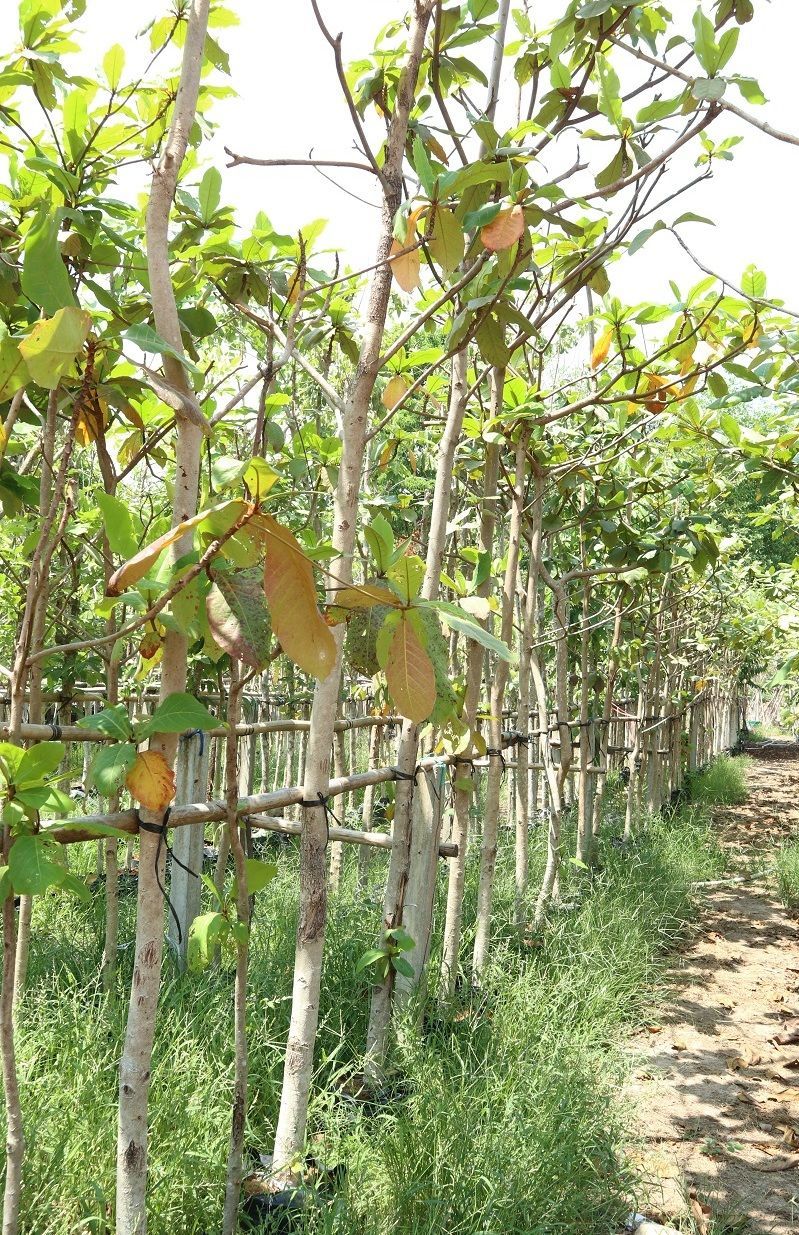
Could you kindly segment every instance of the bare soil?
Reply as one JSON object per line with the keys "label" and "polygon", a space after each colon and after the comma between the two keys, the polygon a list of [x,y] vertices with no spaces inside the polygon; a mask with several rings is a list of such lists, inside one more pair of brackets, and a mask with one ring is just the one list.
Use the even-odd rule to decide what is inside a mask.
{"label": "bare soil", "polygon": [[635,1138],[628,1155],[646,1182],[635,1209],[653,1218],[702,1235],[794,1235],[799,1231],[799,924],[780,904],[773,877],[774,854],[781,841],[799,830],[799,761],[786,746],[754,759],[748,777],[749,793],[745,805],[714,810],[720,838],[728,854],[730,883],[696,888],[700,903],[697,923],[674,963],[648,1024],[633,1037],[634,1073],[628,1090],[635,1114]]}

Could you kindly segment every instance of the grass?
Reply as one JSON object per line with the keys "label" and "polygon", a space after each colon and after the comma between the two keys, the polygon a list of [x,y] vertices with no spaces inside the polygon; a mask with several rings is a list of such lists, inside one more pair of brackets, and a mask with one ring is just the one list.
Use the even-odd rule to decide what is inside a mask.
{"label": "grass", "polygon": [[776,870],[779,893],[784,905],[791,910],[799,909],[799,837],[785,843],[778,852],[776,862]]}
{"label": "grass", "polygon": [[695,802],[721,806],[742,804],[747,798],[746,773],[749,762],[745,757],[721,755],[692,778],[690,786],[690,798]]}
{"label": "grass", "polygon": [[[354,854],[348,855],[343,888],[331,905],[309,1135],[317,1157],[347,1164],[346,1180],[334,1198],[302,1219],[305,1235],[596,1235],[619,1229],[636,1187],[620,1151],[627,1132],[618,1093],[627,1067],[621,1045],[628,1027],[644,1016],[667,952],[677,943],[692,912],[689,884],[719,874],[722,861],[704,805],[688,807],[671,820],[652,820],[624,852],[613,843],[622,805],[612,799],[596,872],[590,877],[566,863],[562,901],[542,935],[520,940],[513,930],[513,836],[504,832],[497,868],[496,917],[491,966],[479,995],[465,987],[451,1008],[430,1002],[423,1030],[414,1020],[396,1047],[393,1064],[406,1085],[407,1097],[370,1115],[338,1099],[336,1085],[342,1074],[359,1066],[368,1010],[368,987],[355,974],[356,960],[378,930],[384,861],[374,860],[368,896],[355,894]],[[19,1017],[19,1058],[27,1143],[22,1230],[29,1235],[106,1235],[114,1185],[116,1078],[132,959],[130,945],[122,949],[116,997],[103,997],[98,984],[104,903],[101,894],[88,906],[50,895],[37,902],[29,987]],[[180,975],[168,959],[159,1013],[151,1096],[151,1235],[202,1235],[219,1229],[232,1085],[231,974],[221,969],[196,977]],[[256,904],[249,1007],[250,1090],[247,1143],[253,1153],[272,1149],[288,1020],[296,915],[297,855],[294,843],[278,848],[280,873]],[[474,920],[477,853],[470,858],[465,921]],[[533,837],[533,887],[543,862],[543,827]],[[120,939],[131,939],[134,903],[124,899]],[[441,864],[436,919],[440,925],[446,892]],[[92,846],[84,846],[79,857],[87,869],[93,865]],[[430,968],[434,974],[441,938],[435,937]]]}

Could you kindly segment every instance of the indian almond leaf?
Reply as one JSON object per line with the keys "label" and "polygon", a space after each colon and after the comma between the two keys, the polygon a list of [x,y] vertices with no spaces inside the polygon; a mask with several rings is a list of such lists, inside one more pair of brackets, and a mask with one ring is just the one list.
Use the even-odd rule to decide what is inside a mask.
{"label": "indian almond leaf", "polygon": [[214,582],[206,598],[206,611],[209,627],[216,641],[232,658],[240,661],[255,669],[260,669],[267,663],[270,649],[271,631],[260,570],[221,571],[214,576]]}
{"label": "indian almond leaf", "polygon": [[591,360],[591,365],[592,369],[598,368],[608,356],[613,339],[613,329],[608,327],[599,337],[596,342],[592,351]]}
{"label": "indian almond leaf", "polygon": [[420,252],[418,248],[407,249],[406,245],[394,238],[391,246],[389,259],[393,275],[400,288],[407,293],[414,291],[419,285],[420,279]]}
{"label": "indian almond leaf", "polygon": [[157,751],[148,750],[137,754],[136,758],[125,778],[125,783],[133,798],[141,805],[152,811],[164,811],[174,798],[176,792],[175,775],[163,755]]}
{"label": "indian almond leaf", "polygon": [[263,585],[271,617],[274,634],[287,656],[304,671],[321,680],[327,677],[335,665],[337,652],[334,637],[318,608],[312,565],[293,534],[268,514],[260,513],[250,524],[261,536],[266,548]]}
{"label": "indian almond leaf", "polygon": [[60,308],[51,318],[39,320],[19,345],[19,350],[27,365],[29,374],[35,383],[47,389],[54,390],[62,378],[69,372],[89,333],[91,319],[88,313],[73,307]]}
{"label": "indian almond leaf", "polygon": [[103,405],[94,392],[82,391],[77,396],[78,406],[75,433],[78,444],[85,447],[91,444],[104,433],[108,423],[107,408]]}
{"label": "indian almond leaf", "polygon": [[481,229],[480,236],[483,246],[493,252],[501,251],[509,248],[521,238],[524,230],[524,217],[522,207],[518,204],[503,210],[489,223]]}
{"label": "indian almond leaf", "polygon": [[400,713],[414,723],[421,723],[431,714],[436,702],[436,687],[434,666],[407,617],[403,615],[395,629],[389,646],[385,670],[387,684],[391,696]]}
{"label": "indian almond leaf", "polygon": [[445,273],[449,274],[457,268],[463,259],[465,246],[465,236],[460,224],[452,211],[443,206],[436,206],[432,233],[427,243],[430,254],[441,267]]}
{"label": "indian almond leaf", "polygon": [[401,603],[396,594],[381,584],[367,583],[359,585],[343,588],[336,592],[333,607],[350,610],[389,605],[395,607],[399,607]]}
{"label": "indian almond leaf", "polygon": [[145,576],[163,551],[201,523],[211,514],[231,506],[239,506],[243,512],[245,505],[242,501],[230,501],[200,512],[185,520],[142,549],[115,571],[108,583],[106,596],[119,596]]}
{"label": "indian almond leaf", "polygon": [[388,382],[383,391],[381,398],[384,407],[389,410],[393,409],[401,400],[409,388],[409,384],[405,378],[400,375],[395,375]]}

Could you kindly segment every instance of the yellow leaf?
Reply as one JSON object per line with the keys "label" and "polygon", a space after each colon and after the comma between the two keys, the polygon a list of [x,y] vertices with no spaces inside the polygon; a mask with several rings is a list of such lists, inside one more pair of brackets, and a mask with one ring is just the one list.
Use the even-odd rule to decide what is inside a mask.
{"label": "yellow leaf", "polygon": [[646,394],[652,396],[645,399],[645,405],[650,412],[657,413],[664,410],[672,397],[671,390],[662,389],[670,384],[667,378],[655,373],[648,373],[647,376]]}
{"label": "yellow leaf", "polygon": [[153,811],[164,811],[175,797],[176,789],[174,773],[164,757],[160,752],[150,750],[138,754],[126,777],[125,783],[133,798],[140,804]]}
{"label": "yellow leaf", "polygon": [[591,357],[591,368],[594,370],[600,366],[608,356],[614,335],[613,327],[609,327],[598,338],[594,346]]}
{"label": "yellow leaf", "polygon": [[107,404],[97,398],[95,393],[81,391],[78,396],[78,410],[75,431],[76,440],[80,446],[86,446],[90,444],[103,434],[108,423]]}
{"label": "yellow leaf", "polygon": [[392,698],[401,714],[414,723],[421,723],[431,714],[436,702],[435,670],[432,663],[407,617],[403,614],[392,636],[388,651],[385,670],[387,685]]}
{"label": "yellow leaf", "polygon": [[524,230],[524,217],[522,207],[518,204],[503,210],[488,224],[481,229],[480,236],[483,246],[493,252],[501,251],[509,248],[521,238]]}
{"label": "yellow leaf", "polygon": [[401,400],[409,388],[409,384],[405,378],[400,375],[394,375],[389,381],[383,391],[381,399],[384,407],[389,410],[393,409]]}
{"label": "yellow leaf", "polygon": [[465,244],[465,237],[459,222],[453,212],[442,206],[436,206],[432,231],[428,244],[428,248],[431,255],[447,274],[455,270],[463,259]]}
{"label": "yellow leaf", "polygon": [[178,540],[186,533],[196,527],[212,514],[237,504],[244,511],[246,503],[233,501],[219,504],[209,510],[205,510],[185,520],[139,551],[136,555],[120,566],[110,579],[106,595],[111,596],[118,596],[145,576],[163,551]]}
{"label": "yellow leaf", "polygon": [[332,632],[319,611],[311,563],[292,533],[267,514],[261,512],[252,523],[267,548],[264,572],[264,589],[272,620],[273,631],[283,650],[300,668],[320,680],[328,676],[336,663],[336,647]]}
{"label": "yellow leaf", "polygon": [[383,585],[371,583],[364,584],[340,589],[336,594],[334,604],[336,608],[351,609],[371,608],[376,605],[387,605],[395,607],[399,607],[401,603],[396,595]]}
{"label": "yellow leaf", "polygon": [[419,285],[420,279],[420,253],[418,248],[409,248],[394,238],[391,246],[389,259],[393,275],[397,283],[402,290],[409,293],[416,289]]}

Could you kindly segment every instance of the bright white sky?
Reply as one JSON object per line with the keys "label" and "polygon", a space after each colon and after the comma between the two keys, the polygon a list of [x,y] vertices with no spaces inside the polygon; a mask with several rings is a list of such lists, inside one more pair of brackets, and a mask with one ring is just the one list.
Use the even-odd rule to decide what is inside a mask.
{"label": "bright white sky", "polygon": [[[240,17],[240,26],[217,32],[230,57],[237,97],[213,108],[220,132],[208,159],[223,166],[222,146],[259,157],[304,157],[312,147],[319,157],[354,158],[351,123],[336,80],[332,53],[316,26],[309,1],[227,0]],[[799,148],[771,140],[740,121],[723,119],[712,127],[712,133],[742,133],[746,141],[736,148],[734,162],[720,165],[712,181],[696,188],[663,211],[667,222],[686,210],[716,219],[716,228],[692,224],[682,233],[704,262],[737,283],[745,265],[753,261],[769,274],[768,292],[795,306],[799,298],[799,253],[795,240],[799,171]],[[241,168],[224,171],[223,201],[235,204],[240,221],[246,225],[258,209],[264,209],[278,229],[294,233],[300,225],[320,216],[329,219],[325,240],[342,251],[342,266],[368,266],[374,252],[378,211],[344,194],[312,170]],[[770,103],[753,111],[777,127],[799,133],[799,88],[797,82],[796,49],[799,44],[799,3],[795,0],[755,0],[756,19],[742,30],[739,49],[727,70],[757,77]],[[670,236],[657,236],[632,258],[625,258],[611,269],[614,291],[631,300],[668,297],[667,280],[671,277],[684,286],[701,278]],[[165,0],[142,0],[130,5],[111,0],[89,0],[85,27],[86,63],[80,66],[87,73],[112,43],[123,43],[130,63],[136,61],[135,36],[151,18],[169,11]],[[343,31],[346,61],[368,54],[379,27],[406,12],[406,0],[319,0],[330,31]],[[7,0],[0,9],[0,48],[10,50],[17,42],[15,14]],[[342,185],[367,198],[375,199],[374,187],[367,173],[334,173]],[[529,9],[543,24],[563,9],[558,0],[534,0]],[[672,0],[671,9],[689,29],[694,0]],[[736,89],[729,97],[745,106]],[[623,56],[613,61],[622,69]]]}

